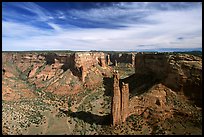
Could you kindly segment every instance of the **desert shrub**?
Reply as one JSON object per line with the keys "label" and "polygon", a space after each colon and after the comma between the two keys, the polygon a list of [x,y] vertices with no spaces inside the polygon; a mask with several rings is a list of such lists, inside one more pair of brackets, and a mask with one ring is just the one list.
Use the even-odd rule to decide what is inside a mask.
{"label": "desert shrub", "polygon": [[41,120],[42,120],[43,116],[40,112],[35,112],[29,116],[29,118],[30,122],[36,124],[40,124]]}
{"label": "desert shrub", "polygon": [[50,98],[53,102],[55,99],[55,95],[54,95],[50,92],[45,92],[46,97]]}
{"label": "desert shrub", "polygon": [[25,80],[23,81],[27,80],[27,76],[24,74],[22,73],[19,75],[20,79]]}

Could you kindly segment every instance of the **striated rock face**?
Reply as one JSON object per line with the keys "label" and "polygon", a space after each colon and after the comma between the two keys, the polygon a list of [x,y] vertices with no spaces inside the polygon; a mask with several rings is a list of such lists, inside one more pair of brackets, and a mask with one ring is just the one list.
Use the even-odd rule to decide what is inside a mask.
{"label": "striated rock face", "polygon": [[136,74],[141,73],[149,73],[154,74],[156,78],[160,80],[163,84],[175,91],[179,93],[184,94],[191,99],[195,100],[199,106],[200,104],[201,106],[202,98],[202,58],[191,55],[183,54],[172,55],[158,54],[138,54],[136,55],[135,68],[135,72]]}
{"label": "striated rock face", "polygon": [[122,83],[121,96],[121,118],[122,122],[125,122],[127,117],[128,117],[129,113],[129,85],[124,83]]}
{"label": "striated rock face", "polygon": [[113,97],[112,108],[113,124],[115,126],[120,124],[121,120],[121,95],[119,85],[119,75],[118,71],[115,71],[113,75],[114,80],[113,87],[114,96]]}

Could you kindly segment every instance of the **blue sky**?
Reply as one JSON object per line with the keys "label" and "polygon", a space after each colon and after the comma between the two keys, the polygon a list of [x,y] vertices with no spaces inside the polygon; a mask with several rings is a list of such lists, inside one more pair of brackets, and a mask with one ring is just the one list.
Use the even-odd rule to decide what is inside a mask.
{"label": "blue sky", "polygon": [[112,50],[116,51],[133,50],[151,50],[167,48],[202,48],[202,5],[198,2],[127,2],[59,2],[2,2],[2,51],[11,51],[18,50],[22,51],[29,50]]}

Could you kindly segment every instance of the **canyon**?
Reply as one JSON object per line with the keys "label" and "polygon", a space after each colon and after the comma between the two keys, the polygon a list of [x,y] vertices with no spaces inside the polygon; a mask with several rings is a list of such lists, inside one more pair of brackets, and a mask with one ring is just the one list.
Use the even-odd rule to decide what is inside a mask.
{"label": "canyon", "polygon": [[[155,53],[133,52],[62,52],[2,52],[2,125],[3,134],[71,134],[75,135],[128,134],[202,134],[202,56],[180,53]],[[182,118],[186,120],[184,124]]]}

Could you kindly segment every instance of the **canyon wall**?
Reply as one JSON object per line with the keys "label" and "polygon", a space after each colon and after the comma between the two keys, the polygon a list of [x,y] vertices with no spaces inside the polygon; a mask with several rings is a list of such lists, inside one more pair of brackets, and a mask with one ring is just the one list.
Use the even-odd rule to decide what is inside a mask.
{"label": "canyon wall", "polygon": [[138,73],[154,73],[157,77],[161,79],[165,77],[168,72],[168,66],[169,68],[168,59],[168,55],[162,54],[136,54],[135,59],[135,71],[136,75]]}
{"label": "canyon wall", "polygon": [[74,70],[77,74],[81,74],[81,79],[84,83],[85,82],[85,78],[86,76],[92,68],[98,66],[96,65],[100,65],[102,68],[106,68],[106,61],[105,54],[102,52],[77,52],[72,55],[73,61],[73,66],[72,64],[73,72]]}
{"label": "canyon wall", "polygon": [[135,60],[134,62],[135,57],[135,53],[109,53],[110,57],[110,60],[114,65],[116,60],[118,64],[119,63],[129,63],[133,64],[134,67]]}
{"label": "canyon wall", "polygon": [[11,74],[7,71],[10,63],[16,66],[15,68],[18,72],[16,76],[27,80],[38,88],[42,88],[46,87],[46,91],[61,93],[65,90],[67,94],[69,91],[75,91],[82,90],[82,87],[92,89],[98,87],[103,83],[103,77],[111,75],[111,71],[106,62],[106,55],[102,52],[71,52],[67,53],[43,52],[10,52],[6,53],[3,53],[3,69],[4,74],[9,75]]}
{"label": "canyon wall", "polygon": [[202,97],[202,59],[199,57],[191,55],[183,54],[170,55],[166,54],[137,54],[135,60],[135,71],[136,75],[140,73],[147,73],[152,74],[157,78],[165,85],[178,93],[184,94],[190,98],[194,100],[199,104],[201,105]]}

